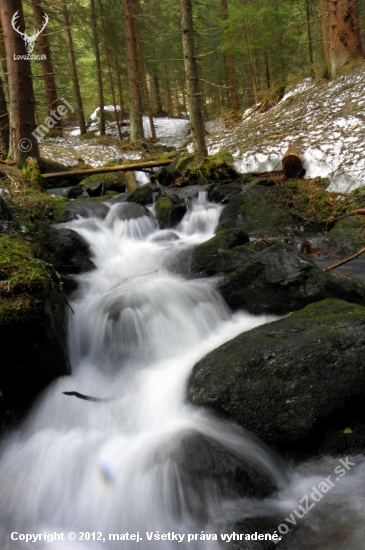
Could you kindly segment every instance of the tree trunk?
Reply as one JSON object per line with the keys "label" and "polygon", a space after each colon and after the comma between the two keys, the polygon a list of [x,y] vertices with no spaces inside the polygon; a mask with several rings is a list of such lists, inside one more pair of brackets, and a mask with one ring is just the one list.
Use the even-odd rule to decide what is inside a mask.
{"label": "tree trunk", "polygon": [[93,38],[95,56],[96,64],[97,80],[98,88],[99,110],[99,127],[100,135],[105,135],[105,122],[104,99],[103,88],[102,71],[101,66],[99,45],[96,13],[94,0],[90,0],[90,7]]}
{"label": "tree trunk", "polygon": [[81,95],[80,90],[75,57],[72,37],[68,11],[67,7],[66,0],[62,0],[62,12],[65,30],[65,35],[70,67],[72,78],[73,83],[74,95],[77,107],[77,112],[80,129],[80,135],[86,134],[86,127]]}
{"label": "tree trunk", "polygon": [[[40,53],[42,57],[41,63],[48,113],[51,117],[52,115],[51,111],[57,106],[57,91],[53,67],[52,58],[49,40],[49,36],[47,32],[42,32],[38,37]],[[42,27],[45,15],[41,4],[41,0],[32,0],[32,5],[34,17],[38,28]],[[52,132],[59,134],[62,134],[62,119],[56,121],[56,122]]]}
{"label": "tree trunk", "polygon": [[155,94],[155,95],[157,114],[163,114],[163,108],[161,96],[159,81],[158,77],[155,75],[153,78]]}
{"label": "tree trunk", "polygon": [[[252,78],[253,89],[255,101],[256,105],[259,101],[259,95],[258,97],[259,87],[260,87],[256,76],[253,57],[252,55],[250,31],[249,27],[246,12],[244,17],[245,21],[246,42]],[[246,9],[247,6],[247,1],[243,0],[243,4]]]}
{"label": "tree trunk", "polygon": [[153,119],[150,100],[147,84],[143,57],[140,36],[137,15],[137,11],[134,3],[134,25],[136,41],[138,55],[139,61],[139,65],[141,76],[143,93],[149,119],[152,139],[156,139],[156,134]]}
{"label": "tree trunk", "polygon": [[123,138],[119,121],[118,113],[116,103],[115,93],[114,86],[111,69],[109,48],[108,46],[106,30],[105,24],[104,11],[103,7],[102,0],[99,0],[100,13],[101,17],[104,43],[108,71],[110,87],[115,116],[115,119],[120,140],[124,139]]}
{"label": "tree trunk", "polygon": [[7,155],[9,150],[9,120],[4,90],[4,84],[0,78],[0,158],[4,159]]}
{"label": "tree trunk", "polygon": [[[230,83],[230,90],[232,106],[232,110],[239,111],[239,104],[237,90],[237,86],[235,74],[234,65],[233,55],[231,51],[228,51],[226,57]],[[226,21],[228,20],[228,0],[222,0],[222,8],[223,20]]]}
{"label": "tree trunk", "polygon": [[306,4],[306,15],[307,29],[308,43],[309,53],[310,67],[311,79],[315,79],[314,65],[313,54],[313,49],[312,38],[311,25],[310,6],[310,2],[309,0],[305,0]]}
{"label": "tree trunk", "polygon": [[142,115],[142,108],[140,95],[138,71],[137,54],[135,35],[135,31],[133,19],[133,4],[134,0],[121,0],[122,5],[125,31],[127,56],[127,67],[130,101],[130,141],[133,142],[143,138],[144,137]]}
{"label": "tree trunk", "polygon": [[118,57],[116,52],[114,52],[114,58],[115,68],[117,76],[117,82],[119,99],[120,109],[120,122],[121,124],[125,115],[125,108],[123,92],[121,77],[121,76],[118,64]]}
{"label": "tree trunk", "polygon": [[182,37],[185,72],[187,92],[187,99],[194,151],[196,162],[199,163],[208,155],[207,148],[205,141],[205,131],[201,103],[201,97],[199,85],[198,70],[195,51],[192,5],[192,0],[180,0],[180,8]]}
{"label": "tree trunk", "polygon": [[326,66],[329,70],[330,64],[330,39],[329,16],[329,5],[327,0],[319,0],[319,11],[321,24],[322,46],[323,56]]}
{"label": "tree trunk", "polygon": [[32,134],[35,130],[35,103],[30,62],[26,59],[17,59],[18,56],[25,56],[26,52],[24,39],[14,30],[11,23],[13,15],[18,11],[17,25],[24,32],[25,24],[21,0],[0,0],[0,11],[5,40],[9,88],[10,142],[9,154],[19,167],[25,166],[28,157],[34,157],[39,160],[38,140]]}
{"label": "tree trunk", "polygon": [[1,22],[1,17],[0,20],[0,34],[1,32],[0,39],[0,70],[1,76],[3,83],[3,89],[5,96],[6,102],[9,103],[8,82],[7,72],[6,57],[6,52],[5,48],[4,35]]}
{"label": "tree trunk", "polygon": [[339,69],[343,66],[352,58],[358,58],[363,57],[363,52],[361,44],[360,31],[360,25],[358,8],[356,0],[328,0],[329,8],[330,36],[330,60],[331,76],[333,77],[338,73]]}

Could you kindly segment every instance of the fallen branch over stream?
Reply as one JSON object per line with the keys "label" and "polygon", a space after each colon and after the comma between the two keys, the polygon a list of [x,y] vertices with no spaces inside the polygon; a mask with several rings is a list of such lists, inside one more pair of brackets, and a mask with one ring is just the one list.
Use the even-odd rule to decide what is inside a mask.
{"label": "fallen branch over stream", "polygon": [[42,174],[42,178],[46,179],[49,178],[54,178],[67,176],[84,175],[88,175],[100,173],[107,173],[111,172],[122,171],[139,170],[143,168],[156,167],[165,166],[171,164],[172,160],[156,161],[149,161],[138,163],[118,165],[107,166],[89,169],[79,170],[74,170],[59,172],[54,173]]}
{"label": "fallen branch over stream", "polygon": [[362,248],[360,251],[353,255],[333,265],[323,269],[325,270],[323,271],[327,272],[332,270],[356,258],[365,252],[365,248]]}

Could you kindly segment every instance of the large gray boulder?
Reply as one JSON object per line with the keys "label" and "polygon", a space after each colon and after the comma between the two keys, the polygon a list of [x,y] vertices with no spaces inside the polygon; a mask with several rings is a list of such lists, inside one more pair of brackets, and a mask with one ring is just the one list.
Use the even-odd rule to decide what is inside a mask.
{"label": "large gray boulder", "polygon": [[244,308],[253,313],[285,313],[299,309],[310,303],[323,300],[327,298],[337,298],[360,304],[365,305],[365,286],[353,280],[343,278],[333,273],[326,273],[293,247],[284,243],[277,243],[260,252],[250,259],[243,265],[225,277],[218,285],[219,291],[230,306],[234,309]]}
{"label": "large gray boulder", "polygon": [[297,220],[288,212],[279,206],[281,198],[281,191],[279,186],[268,186],[264,183],[268,180],[258,180],[246,186],[242,192],[236,195],[230,200],[221,213],[217,230],[223,229],[238,228],[243,230],[249,234],[257,236],[264,234],[285,234],[289,228],[297,226]]}
{"label": "large gray boulder", "polygon": [[188,393],[189,400],[194,404],[209,407],[230,417],[268,443],[289,446],[311,435],[318,426],[328,426],[340,415],[343,420],[351,413],[364,407],[365,383],[364,355],[365,351],[365,308],[339,300],[326,300],[307,307],[280,320],[264,325],[242,334],[213,351],[195,365],[189,382]]}

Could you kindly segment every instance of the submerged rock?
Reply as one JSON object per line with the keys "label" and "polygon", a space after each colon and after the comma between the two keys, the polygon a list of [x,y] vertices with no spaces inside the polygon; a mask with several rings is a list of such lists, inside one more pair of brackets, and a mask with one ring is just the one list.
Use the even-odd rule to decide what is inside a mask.
{"label": "submerged rock", "polygon": [[[169,462],[172,466],[170,474],[174,476],[178,471],[178,479],[172,479],[171,483],[179,483],[179,491],[176,491],[176,498],[172,503],[174,515],[183,515],[186,510],[197,519],[208,520],[208,512],[212,499],[220,499],[229,498],[237,495],[256,498],[262,498],[269,495],[277,488],[267,474],[254,467],[224,448],[220,444],[197,432],[189,432],[179,440],[170,440]],[[153,457],[158,461],[159,457]]]}
{"label": "submerged rock", "polygon": [[83,200],[79,202],[73,202],[67,205],[63,221],[68,221],[79,218],[79,216],[85,218],[91,218],[93,217],[103,219],[105,218],[109,211],[109,207],[105,203],[99,202],[95,202],[92,200]]}
{"label": "submerged rock", "polygon": [[365,247],[365,227],[363,221],[363,217],[359,216],[354,216],[352,217],[347,217],[337,223],[333,229],[328,232],[326,239],[330,251],[335,254],[344,255],[354,254]]}
{"label": "submerged rock", "polygon": [[266,180],[257,180],[245,188],[243,192],[236,195],[230,200],[221,213],[219,221],[218,230],[224,229],[237,228],[241,229],[252,235],[258,236],[262,234],[267,234],[271,235],[276,234],[285,233],[287,229],[297,225],[297,220],[289,213],[278,206],[280,198],[280,190],[279,186],[267,187],[269,186],[258,183]]}
{"label": "submerged rock", "polygon": [[284,313],[299,309],[310,303],[323,300],[327,298],[340,298],[355,303],[365,305],[365,286],[353,280],[343,278],[333,273],[326,273],[318,267],[312,261],[288,244],[274,244],[256,255],[218,283],[218,289],[229,305],[234,309],[243,308],[254,313]]}
{"label": "submerged rock", "polygon": [[189,382],[188,393],[189,400],[196,405],[208,406],[230,417],[268,443],[289,446],[309,436],[319,424],[327,427],[340,415],[344,416],[356,408],[363,410],[363,399],[365,388],[364,354],[365,350],[365,308],[339,300],[326,300],[309,306],[283,319],[264,325],[242,334],[216,349],[195,365]]}
{"label": "submerged rock", "polygon": [[124,202],[117,204],[113,209],[112,214],[113,218],[117,218],[124,221],[139,218],[143,216],[146,216],[150,217],[151,215],[147,208],[139,204],[131,202]]}
{"label": "submerged rock", "polygon": [[75,185],[77,186],[72,186],[60,188],[47,189],[48,195],[60,197],[65,197],[70,199],[74,199],[78,198],[83,195],[87,198],[89,196],[82,187]]}

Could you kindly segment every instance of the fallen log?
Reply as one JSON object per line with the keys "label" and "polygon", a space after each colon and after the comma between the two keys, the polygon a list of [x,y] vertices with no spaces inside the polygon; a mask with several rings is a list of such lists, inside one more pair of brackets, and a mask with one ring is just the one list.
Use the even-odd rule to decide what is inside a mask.
{"label": "fallen log", "polygon": [[284,174],[286,178],[295,178],[299,177],[302,173],[304,168],[303,169],[303,164],[301,156],[299,149],[294,146],[290,146],[287,151],[284,155],[282,160],[283,170]]}
{"label": "fallen log", "polygon": [[324,269],[325,272],[328,272],[356,258],[365,252],[365,248],[363,248],[355,254],[332,265]]}
{"label": "fallen log", "polygon": [[42,178],[46,179],[49,178],[54,178],[67,176],[84,175],[88,175],[100,173],[107,173],[111,172],[122,171],[139,170],[143,168],[156,167],[168,165],[172,163],[171,158],[170,160],[160,161],[149,161],[138,163],[118,165],[114,165],[82,170],[74,170],[59,172],[54,173],[42,174]]}

